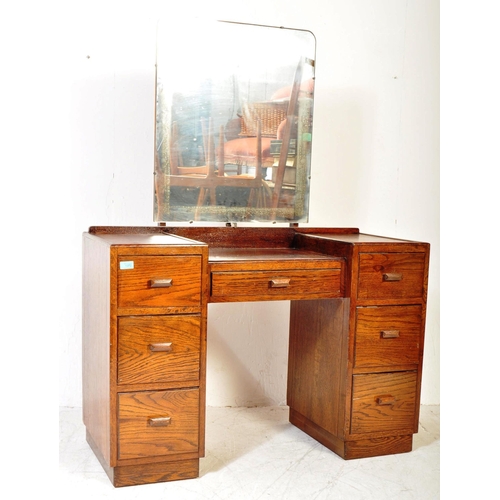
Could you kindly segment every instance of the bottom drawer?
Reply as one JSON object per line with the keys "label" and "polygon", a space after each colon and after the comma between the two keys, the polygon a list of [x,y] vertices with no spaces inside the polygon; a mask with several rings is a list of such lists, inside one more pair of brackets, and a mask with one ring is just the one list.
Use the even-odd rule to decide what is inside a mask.
{"label": "bottom drawer", "polygon": [[417,374],[414,370],[410,372],[400,372],[376,374],[353,375],[353,387],[351,429],[351,434],[387,431],[404,431],[414,432],[414,427],[416,406]]}
{"label": "bottom drawer", "polygon": [[180,453],[198,452],[199,426],[199,389],[184,389],[183,390],[151,391],[118,394],[118,459],[125,459],[161,456]]}

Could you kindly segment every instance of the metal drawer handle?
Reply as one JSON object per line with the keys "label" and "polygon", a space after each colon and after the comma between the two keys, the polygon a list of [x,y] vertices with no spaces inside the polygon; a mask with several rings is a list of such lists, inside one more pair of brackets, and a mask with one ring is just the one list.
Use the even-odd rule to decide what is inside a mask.
{"label": "metal drawer handle", "polygon": [[173,279],[169,278],[167,279],[154,279],[149,281],[150,288],[165,288],[173,286]]}
{"label": "metal drawer handle", "polygon": [[288,278],[274,278],[269,281],[271,289],[272,288],[284,288],[288,287],[290,283],[290,279]]}
{"label": "metal drawer handle", "polygon": [[149,347],[150,351],[155,352],[171,352],[172,350],[172,343],[170,342],[168,343],[158,343],[150,344]]}
{"label": "metal drawer handle", "polygon": [[159,417],[155,418],[150,418],[148,421],[148,425],[152,427],[165,427],[171,424],[171,417]]}
{"label": "metal drawer handle", "polygon": [[385,339],[394,338],[398,338],[400,335],[400,331],[398,330],[384,330],[386,331],[381,331],[381,338]]}
{"label": "metal drawer handle", "polygon": [[395,403],[395,397],[391,396],[380,396],[382,397],[378,397],[376,401],[378,405],[391,405]]}
{"label": "metal drawer handle", "polygon": [[401,273],[384,273],[383,276],[383,281],[391,282],[396,281],[401,281],[403,276],[402,275]]}

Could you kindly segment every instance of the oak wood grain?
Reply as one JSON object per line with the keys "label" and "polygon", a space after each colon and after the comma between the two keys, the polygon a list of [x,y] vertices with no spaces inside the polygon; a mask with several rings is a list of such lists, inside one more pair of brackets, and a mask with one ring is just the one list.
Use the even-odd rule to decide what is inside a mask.
{"label": "oak wood grain", "polygon": [[297,233],[313,233],[329,235],[340,235],[359,234],[359,228],[312,228],[278,227],[269,228],[263,227],[204,227],[182,226],[175,227],[155,226],[90,226],[89,233],[103,236],[110,235],[117,237],[121,235],[133,235],[137,237],[143,235],[178,235],[196,241],[205,243],[213,247],[251,248],[260,247],[266,248],[273,247],[293,247],[294,238]]}
{"label": "oak wood grain", "polygon": [[364,439],[354,439],[346,441],[344,455],[344,459],[354,459],[365,458],[410,452],[412,449],[412,434],[400,435],[395,435]]}
{"label": "oak wood grain", "polygon": [[[200,315],[174,315],[170,316],[142,316],[122,317],[118,318],[118,384],[148,384],[160,382],[185,382],[198,383],[200,372],[200,345],[201,319]],[[157,346],[168,344],[168,349]]]}
{"label": "oak wood grain", "polygon": [[100,451],[105,461],[111,462],[111,450],[110,427],[112,420],[111,409],[108,403],[110,392],[110,332],[111,324],[110,311],[111,305],[110,288],[110,252],[108,244],[101,239],[84,234],[83,243],[83,265],[82,290],[83,294],[82,327],[82,382],[83,404],[83,420],[86,427],[87,433]]}
{"label": "oak wood grain", "polygon": [[84,237],[84,416],[88,440],[115,486],[195,477],[198,473],[198,458],[204,454],[205,424],[207,302],[292,299],[291,308],[287,401],[290,406],[290,421],[346,459],[411,451],[411,435],[418,430],[418,411],[422,365],[429,254],[429,244],[362,234],[354,228],[126,227],[92,227]]}
{"label": "oak wood grain", "polygon": [[[210,302],[230,301],[275,300],[295,300],[309,298],[331,298],[341,296],[341,276],[340,269],[306,269],[288,270],[279,269],[272,271],[212,272],[212,285]],[[272,286],[275,282],[284,280],[288,285],[283,287]]]}
{"label": "oak wood grain", "polygon": [[[196,256],[177,256],[173,255],[163,256],[121,255],[119,259],[118,284],[118,307],[125,307],[199,306],[201,302],[201,258]],[[164,288],[157,288],[153,285],[156,280],[166,280],[171,280],[171,286]]]}
{"label": "oak wood grain", "polygon": [[354,366],[358,368],[379,367],[389,368],[399,365],[414,364],[416,369],[419,363],[420,343],[420,337],[422,325],[422,307],[419,305],[405,306],[364,307],[358,307],[356,311],[356,330]]}
{"label": "oak wood grain", "polygon": [[[360,253],[359,260],[359,279],[358,298],[383,299],[400,298],[421,300],[424,288],[425,253],[412,253]],[[386,276],[393,277],[397,275],[398,279],[387,279]]]}
{"label": "oak wood grain", "polygon": [[345,299],[334,299],[330,300],[304,300],[291,302],[287,403],[292,409],[329,433],[342,437],[346,419],[345,407],[347,375],[347,343],[348,331],[347,322],[349,306]]}
{"label": "oak wood grain", "polygon": [[120,487],[154,483],[195,478],[199,476],[199,459],[190,459],[188,460],[182,460],[152,463],[129,466],[116,466],[112,472],[112,482],[115,487]]}
{"label": "oak wood grain", "polygon": [[[199,405],[199,389],[183,389],[181,390],[157,391],[146,391],[131,393],[119,393],[118,398],[119,450],[118,455],[119,459],[150,457],[198,451]],[[160,427],[149,425],[149,419],[170,417],[170,425]]]}
{"label": "oak wood grain", "polygon": [[353,375],[353,385],[351,430],[352,434],[369,432],[386,431],[396,434],[402,434],[405,429],[407,434],[412,432],[416,405],[417,371],[401,372]]}
{"label": "oak wood grain", "polygon": [[328,432],[322,427],[316,424],[291,408],[290,411],[290,422],[344,459],[347,460],[380,456],[392,454],[405,453],[412,450],[412,434],[404,435],[386,435],[369,438],[351,438],[344,440],[335,435]]}

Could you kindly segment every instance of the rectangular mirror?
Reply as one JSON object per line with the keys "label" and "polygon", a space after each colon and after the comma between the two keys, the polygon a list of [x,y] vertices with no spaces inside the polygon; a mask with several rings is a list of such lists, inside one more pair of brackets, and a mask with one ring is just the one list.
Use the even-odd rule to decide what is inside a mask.
{"label": "rectangular mirror", "polygon": [[274,222],[308,222],[313,114],[315,39],[310,31],[219,21],[190,21],[189,25],[161,22],[158,27],[156,75],[155,221]]}

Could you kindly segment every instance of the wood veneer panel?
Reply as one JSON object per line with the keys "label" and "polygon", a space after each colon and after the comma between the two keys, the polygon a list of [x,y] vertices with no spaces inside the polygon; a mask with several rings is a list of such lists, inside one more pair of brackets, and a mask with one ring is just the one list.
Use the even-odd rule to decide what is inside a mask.
{"label": "wood veneer panel", "polygon": [[343,436],[346,417],[345,413],[347,352],[347,337],[348,301],[340,298],[339,299],[291,301],[289,358],[287,403],[292,409],[332,435]]}
{"label": "wood veneer panel", "polygon": [[345,441],[344,459],[354,459],[388,455],[410,452],[412,449],[412,434],[400,436],[398,435],[368,439]]}
{"label": "wood veneer panel", "polygon": [[412,450],[412,434],[407,435],[383,436],[374,438],[362,439],[351,439],[345,441],[326,431],[324,429],[292,409],[290,411],[290,422],[344,459],[346,460],[364,458],[393,454],[409,452]]}
{"label": "wood veneer panel", "polygon": [[226,247],[249,248],[261,247],[265,248],[274,247],[279,247],[283,248],[292,247],[295,235],[313,233],[327,236],[359,234],[359,228],[320,228],[276,227],[270,228],[260,227],[204,227],[180,226],[176,227],[154,226],[92,226],[88,229],[90,234],[107,235],[133,234],[137,235],[152,234],[167,234],[180,236],[208,244],[215,247]]}
{"label": "wood veneer panel", "polygon": [[87,235],[83,240],[83,270],[82,341],[82,367],[83,419],[88,434],[92,437],[93,445],[99,449],[102,456],[108,463],[111,458],[110,429],[111,422],[109,396],[110,398],[110,259],[109,246],[100,239]]}
{"label": "wood veneer panel", "polygon": [[188,460],[183,460],[168,462],[153,463],[140,465],[115,467],[112,473],[112,481],[115,487],[120,487],[154,483],[195,478],[199,476],[199,459],[192,459]]}

